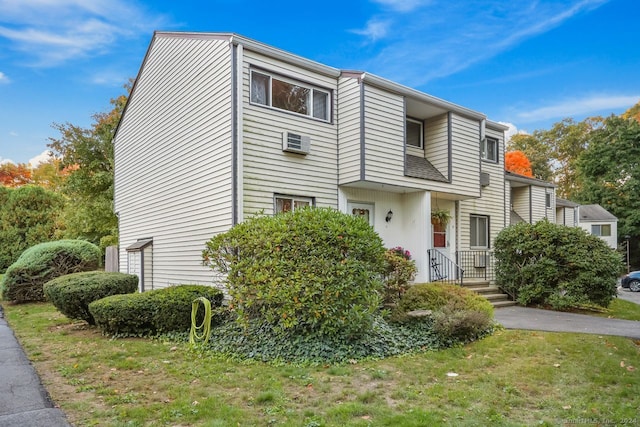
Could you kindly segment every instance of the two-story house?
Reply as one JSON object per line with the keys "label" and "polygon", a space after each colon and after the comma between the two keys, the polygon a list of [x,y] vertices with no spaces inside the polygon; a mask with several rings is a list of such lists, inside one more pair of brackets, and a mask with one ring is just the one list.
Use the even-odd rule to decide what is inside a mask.
{"label": "two-story house", "polygon": [[[272,214],[305,206],[331,207],[366,218],[389,247],[402,246],[411,251],[418,266],[417,282],[432,279],[435,252],[454,260],[457,252],[488,249],[496,234],[509,223],[509,196],[504,174],[504,127],[480,113],[362,71],[339,70],[235,34],[155,32],[114,138],[115,160],[115,208],[120,224],[120,269],[141,276],[141,291],[181,283],[212,283],[214,273],[201,264],[201,252],[206,241],[256,213]],[[444,227],[433,227],[429,214],[435,208],[449,212],[452,220]],[[445,269],[443,258],[436,263]]]}

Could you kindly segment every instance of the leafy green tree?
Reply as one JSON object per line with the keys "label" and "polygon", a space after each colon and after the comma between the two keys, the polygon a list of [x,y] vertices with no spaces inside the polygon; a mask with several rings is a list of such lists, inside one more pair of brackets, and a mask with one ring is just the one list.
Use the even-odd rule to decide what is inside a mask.
{"label": "leafy green tree", "polygon": [[535,178],[551,182],[553,175],[550,161],[551,157],[551,148],[543,143],[543,141],[533,135],[525,134],[517,134],[512,136],[509,145],[509,151],[522,151],[530,161],[532,173]]}
{"label": "leafy green tree", "polygon": [[64,199],[59,195],[37,186],[27,185],[10,191],[0,190],[0,201],[5,200],[0,207],[0,262],[0,271],[4,271],[9,266],[15,262],[24,250],[34,245],[56,239],[62,229],[60,218],[64,203]]}
{"label": "leafy green tree", "polygon": [[583,186],[577,201],[584,203],[595,203],[599,204],[619,218],[618,229],[619,237],[627,235],[634,236],[640,236],[640,123],[632,118],[626,119],[612,115],[604,120],[603,126],[590,134],[588,149],[582,154],[577,164]]}
{"label": "leafy green tree", "polygon": [[[114,156],[112,138],[127,100],[127,96],[123,95],[111,100],[113,108],[110,112],[95,114],[94,123],[89,130],[68,123],[63,125],[59,124],[53,125],[62,135],[58,139],[50,138],[49,147],[60,160],[60,168],[69,172],[62,186],[62,192],[68,199],[67,207],[64,212],[64,220],[66,228],[65,237],[83,239],[104,247],[117,242],[118,222],[113,210],[114,178]],[[129,91],[130,85],[124,87]]]}
{"label": "leafy green tree", "polygon": [[580,156],[588,146],[591,132],[601,126],[602,118],[588,118],[580,122],[576,122],[570,117],[554,124],[550,130],[534,132],[534,136],[550,149],[553,160],[553,175],[557,188],[558,195],[568,199],[574,199],[581,187],[580,177],[578,176],[576,164]]}

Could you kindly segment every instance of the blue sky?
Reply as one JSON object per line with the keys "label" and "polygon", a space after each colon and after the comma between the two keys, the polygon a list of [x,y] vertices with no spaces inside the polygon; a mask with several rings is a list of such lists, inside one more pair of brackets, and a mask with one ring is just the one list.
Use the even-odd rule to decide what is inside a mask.
{"label": "blue sky", "polygon": [[619,114],[640,100],[640,0],[482,0],[472,1],[430,0],[328,0],[321,2],[217,0],[200,1],[130,0],[0,0],[0,161],[29,162],[45,151],[48,138],[59,136],[52,123],[68,123],[89,128],[93,114],[110,110],[109,100],[123,93],[122,86],[137,73],[154,30],[234,32],[334,67],[367,71],[489,115],[491,120],[509,123],[521,131],[546,129],[567,116],[579,120],[589,116]]}

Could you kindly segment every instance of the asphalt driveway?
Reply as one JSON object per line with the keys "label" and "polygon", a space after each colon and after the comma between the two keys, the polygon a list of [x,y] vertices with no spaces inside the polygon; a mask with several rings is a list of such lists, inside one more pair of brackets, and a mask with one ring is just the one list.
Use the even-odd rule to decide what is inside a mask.
{"label": "asphalt driveway", "polygon": [[[559,332],[570,332],[620,336],[640,340],[640,321],[613,319],[594,316],[515,306],[495,309],[495,320],[508,329],[517,329]],[[640,304],[640,293],[631,292],[620,288],[618,292],[619,298]]]}

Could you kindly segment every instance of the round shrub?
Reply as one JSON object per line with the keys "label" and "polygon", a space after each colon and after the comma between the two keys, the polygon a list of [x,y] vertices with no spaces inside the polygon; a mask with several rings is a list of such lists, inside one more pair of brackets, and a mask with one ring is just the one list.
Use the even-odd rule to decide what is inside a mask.
{"label": "round shrub", "polygon": [[54,278],[71,273],[95,270],[100,266],[102,255],[98,247],[88,242],[80,240],[62,240],[35,245],[24,251],[17,261],[8,268],[0,284],[3,300],[18,302],[44,301],[43,285]]}
{"label": "round shrub", "polygon": [[88,306],[92,302],[111,295],[135,293],[138,287],[138,277],[134,275],[114,272],[92,271],[71,274],[59,277],[44,284],[44,293],[46,297],[58,310],[69,318],[84,320],[94,326],[95,321],[89,310]]}
{"label": "round shrub", "polygon": [[434,283],[412,285],[400,299],[398,306],[393,315],[392,319],[397,322],[408,322],[409,318],[405,313],[417,310],[428,310],[432,312],[427,319],[433,323],[433,332],[438,336],[439,340],[449,345],[474,340],[491,330],[493,318],[494,309],[490,302],[485,298],[468,289],[454,285]]}
{"label": "round shrub", "polygon": [[476,311],[485,313],[489,318],[493,318],[494,313],[494,309],[492,305],[487,299],[472,291],[461,286],[437,283],[424,283],[411,286],[404,294],[400,300],[398,307],[404,313],[416,310],[426,310],[437,311],[447,307],[452,310],[459,310]]}
{"label": "round shrub", "polygon": [[369,330],[380,304],[381,278],[384,271],[384,248],[380,238],[364,219],[326,208],[304,208],[272,216],[257,216],[237,225],[226,233],[217,235],[208,242],[203,254],[204,264],[225,275],[233,309],[237,312],[239,321],[245,325],[251,320],[267,323],[276,334],[294,331],[298,333],[331,336],[352,337]]}
{"label": "round shrub", "polygon": [[[179,285],[140,293],[109,296],[93,302],[89,304],[89,311],[95,320],[95,324],[106,334],[115,335],[140,336],[171,332],[188,332],[191,326],[191,313],[193,300],[200,297],[204,297],[210,300],[212,307],[220,307],[223,299],[223,293],[218,289],[209,286],[199,285]],[[202,323],[203,310],[199,310],[198,324]]]}
{"label": "round shrub", "polygon": [[504,290],[516,298],[521,305],[542,304],[558,309],[564,309],[594,304],[606,307],[617,294],[617,278],[623,266],[621,257],[601,239],[588,233],[581,228],[558,225],[544,220],[535,224],[521,223],[506,228],[500,232],[495,241],[496,273],[496,282]]}

